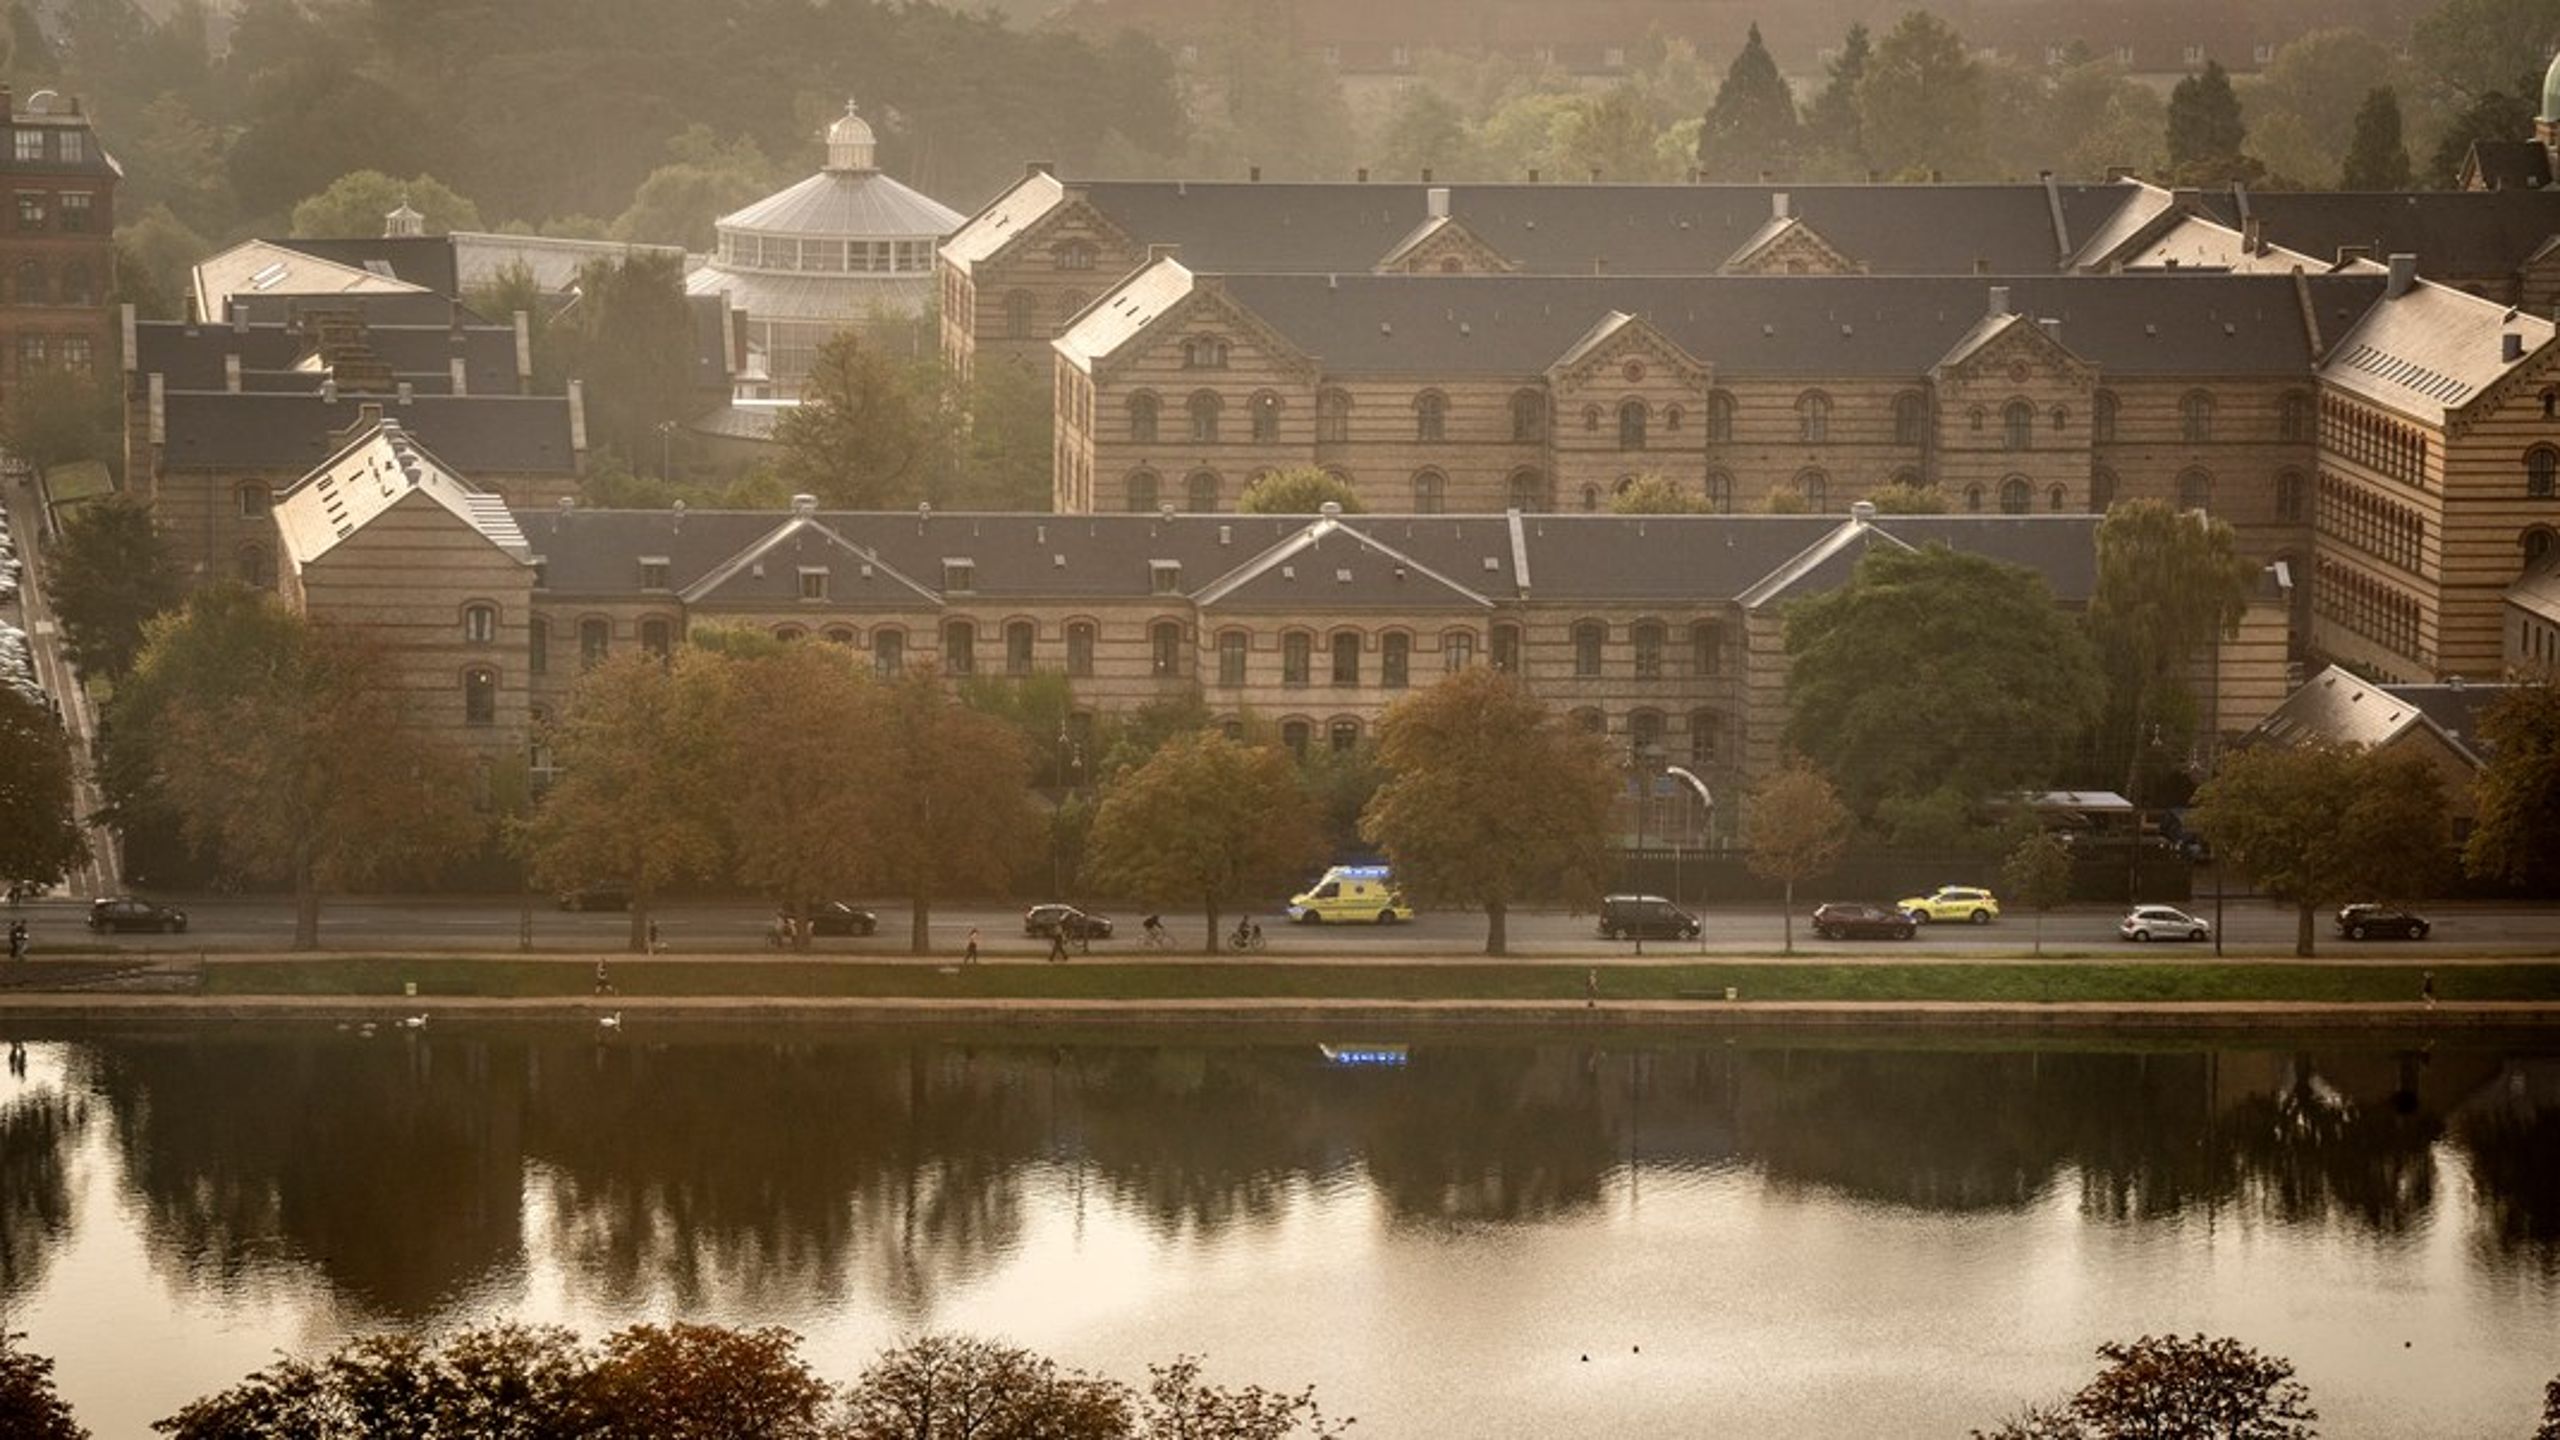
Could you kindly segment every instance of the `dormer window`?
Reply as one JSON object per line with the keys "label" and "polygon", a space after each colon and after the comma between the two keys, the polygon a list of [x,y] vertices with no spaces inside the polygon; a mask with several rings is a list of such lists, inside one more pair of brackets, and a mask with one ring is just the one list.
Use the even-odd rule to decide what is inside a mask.
{"label": "dormer window", "polygon": [[947,592],[966,593],[974,590],[974,560],[967,558],[946,558],[942,561],[943,589]]}
{"label": "dormer window", "polygon": [[654,557],[645,556],[639,558],[640,576],[640,587],[645,590],[662,591],[670,588],[670,559],[662,556]]}
{"label": "dormer window", "polygon": [[822,602],[829,598],[829,571],[824,567],[799,567],[798,572],[798,593],[801,601]]}
{"label": "dormer window", "polygon": [[1180,593],[1181,564],[1177,561],[1167,560],[1152,560],[1150,564],[1151,592],[1160,595],[1170,595]]}

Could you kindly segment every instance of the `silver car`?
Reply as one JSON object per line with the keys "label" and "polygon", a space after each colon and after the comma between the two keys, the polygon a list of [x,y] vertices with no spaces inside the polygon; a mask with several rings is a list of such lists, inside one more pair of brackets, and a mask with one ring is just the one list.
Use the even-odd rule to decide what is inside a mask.
{"label": "silver car", "polygon": [[2140,906],[2129,912],[2119,924],[2120,937],[2137,942],[2148,942],[2155,939],[2200,942],[2210,938],[2211,930],[2208,922],[2176,908],[2165,906]]}

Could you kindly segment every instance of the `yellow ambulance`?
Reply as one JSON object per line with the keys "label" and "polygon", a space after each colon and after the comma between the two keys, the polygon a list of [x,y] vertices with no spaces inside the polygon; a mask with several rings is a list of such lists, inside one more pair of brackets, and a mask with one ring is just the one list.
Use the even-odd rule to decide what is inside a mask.
{"label": "yellow ambulance", "polygon": [[1287,914],[1300,924],[1343,923],[1391,924],[1413,920],[1414,909],[1395,885],[1388,866],[1337,866],[1328,870],[1311,888],[1291,899]]}

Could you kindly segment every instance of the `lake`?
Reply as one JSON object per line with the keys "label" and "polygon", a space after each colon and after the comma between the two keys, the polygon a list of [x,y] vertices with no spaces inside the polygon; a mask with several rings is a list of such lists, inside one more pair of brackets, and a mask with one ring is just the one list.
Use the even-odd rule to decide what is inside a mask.
{"label": "lake", "polygon": [[792,1326],[823,1373],[849,1380],[877,1350],[927,1328],[991,1334],[1127,1380],[1176,1353],[1206,1353],[1213,1381],[1313,1386],[1366,1437],[1958,1435],[2085,1380],[2099,1341],[2164,1331],[2228,1333],[2296,1362],[2332,1436],[2524,1436],[2560,1363],[2560,1036],[2445,1040],[1720,1031],[935,1031],[693,1025],[633,1016],[624,1031],[496,1023],[363,1033],[296,1021],[31,1030],[0,1088],[0,1325],[27,1332],[92,1430],[120,1438],[289,1351],[319,1351],[362,1328],[439,1327],[506,1315],[600,1331],[664,1317]]}

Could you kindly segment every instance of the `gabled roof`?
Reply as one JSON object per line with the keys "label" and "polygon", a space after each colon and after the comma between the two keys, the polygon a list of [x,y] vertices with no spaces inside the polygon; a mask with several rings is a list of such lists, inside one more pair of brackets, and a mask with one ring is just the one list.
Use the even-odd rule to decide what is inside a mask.
{"label": "gabled roof", "polygon": [[2311,255],[2269,242],[2252,251],[2242,233],[2215,220],[2180,214],[2115,257],[2116,263],[2126,270],[2217,270],[2246,273],[2288,273],[2297,267],[2308,273],[2320,273],[2335,268],[2335,255]]}
{"label": "gabled roof", "polygon": [[440,295],[459,298],[462,286],[454,243],[447,235],[314,239],[290,238],[273,243],[313,257],[412,285]]}
{"label": "gabled roof", "polygon": [[1054,343],[1055,350],[1077,368],[1090,373],[1097,364],[1140,335],[1161,316],[1191,297],[1195,287],[1195,275],[1178,261],[1167,256],[1144,267],[1100,299],[1089,305]]}
{"label": "gabled roof", "polygon": [[860,608],[866,606],[909,606],[920,600],[934,604],[940,596],[882,561],[876,553],[854,543],[811,513],[792,516],[755,542],[680,591],[687,604],[734,604],[756,606],[803,603],[799,577],[804,568],[824,568],[828,573],[828,592],[822,608]]}
{"label": "gabled roof", "polygon": [[2455,182],[2464,188],[2537,190],[2549,187],[2553,181],[2550,152],[2540,141],[2527,139],[2507,140],[2483,139],[2472,142]]}
{"label": "gabled roof", "polygon": [[[2446,728],[2432,711],[2440,710],[2470,731],[2477,707],[2504,687],[2386,686],[2367,681],[2334,664],[2293,692],[2251,732],[2250,740],[2292,747],[2320,741],[2380,748],[2418,729],[2432,732],[2469,764],[2479,766],[2482,757],[2472,742]],[[2431,692],[2422,696],[2403,695],[2403,691]]]}
{"label": "gabled roof", "polygon": [[[226,385],[228,356],[239,355],[245,386],[317,391],[327,371],[319,364],[316,340],[305,328],[273,323],[234,326],[167,321],[141,321],[136,324],[129,368],[136,374],[160,374],[171,390],[219,390]],[[464,360],[466,387],[475,394],[512,394],[518,386],[513,329],[476,325],[457,330],[445,325],[367,325],[362,333],[372,355],[420,392],[450,393],[452,359]]]}
{"label": "gabled roof", "polygon": [[1316,609],[1331,606],[1400,606],[1426,610],[1491,608],[1491,597],[1435,570],[1372,535],[1331,516],[1321,518],[1196,592],[1194,598],[1201,607]]}
{"label": "gabled roof", "polygon": [[1035,169],[975,214],[967,218],[940,248],[941,257],[966,274],[975,263],[990,258],[1063,202],[1067,191],[1052,173]]}
{"label": "gabled roof", "polygon": [[226,302],[235,296],[299,296],[400,293],[431,294],[426,288],[358,266],[327,259],[281,243],[251,239],[200,262],[192,271],[192,291],[198,315],[214,319],[227,314]]}
{"label": "gabled roof", "polygon": [[[2378,261],[2394,253],[2415,253],[2420,273],[2443,279],[2512,273],[2560,228],[2560,199],[2533,188],[2490,191],[2325,192],[2249,191],[2246,210],[2260,222],[2266,240],[2332,262],[2343,247],[2363,247]],[[2241,202],[2227,191],[2206,193],[2199,200],[2206,215],[2237,229]]]}
{"label": "gabled roof", "polygon": [[368,422],[368,411],[380,410],[465,476],[576,473],[579,457],[572,444],[569,401],[563,396],[417,395],[404,405],[383,397],[330,396],[308,391],[278,393],[171,390],[164,397],[166,443],[162,463],[169,468],[306,473],[338,450],[350,428]]}
{"label": "gabled roof", "polygon": [[[2509,373],[2533,361],[2554,337],[2553,323],[2448,287],[2421,280],[2400,296],[2379,301],[2336,342],[2319,373],[2327,382],[2408,415],[2435,423],[2465,407]],[[2521,359],[2505,359],[2503,336],[2520,337]]]}
{"label": "gabled roof", "polygon": [[635,256],[671,258],[681,264],[686,252],[679,246],[527,235],[456,231],[448,236],[460,285],[468,289],[491,284],[517,265],[524,268],[542,291],[556,294],[573,287],[583,266],[598,260],[618,260]]}
{"label": "gabled roof", "polygon": [[275,499],[272,512],[287,556],[298,568],[324,556],[388,510],[412,499],[441,507],[508,556],[529,565],[532,551],[517,523],[498,497],[473,488],[419,444],[396,419],[384,419],[361,431],[313,471]]}
{"label": "gabled roof", "polygon": [[1854,518],[1836,528],[1749,587],[1737,599],[1745,609],[1757,609],[1789,599],[1839,588],[1853,577],[1856,565],[1876,544],[1907,552],[1912,547],[1877,528],[1870,520]]}

